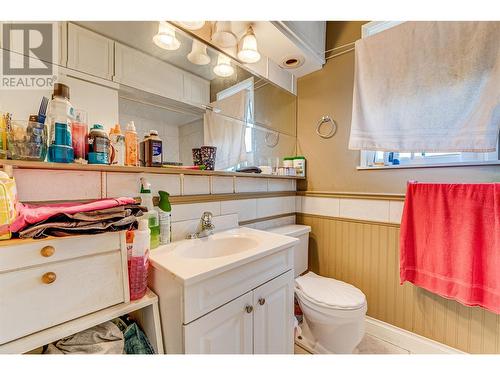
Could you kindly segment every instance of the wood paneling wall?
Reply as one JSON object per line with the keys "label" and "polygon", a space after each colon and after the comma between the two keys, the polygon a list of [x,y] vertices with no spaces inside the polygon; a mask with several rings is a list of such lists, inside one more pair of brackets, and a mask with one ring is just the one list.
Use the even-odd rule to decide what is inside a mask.
{"label": "wood paneling wall", "polygon": [[451,300],[445,299],[409,283],[399,284],[399,229],[397,225],[372,223],[303,214],[297,214],[297,223],[306,224],[312,227],[309,246],[309,254],[310,270],[324,276],[331,277],[354,285],[363,291],[367,298],[369,316],[464,351],[472,353],[500,353],[500,316],[477,307],[468,307]]}

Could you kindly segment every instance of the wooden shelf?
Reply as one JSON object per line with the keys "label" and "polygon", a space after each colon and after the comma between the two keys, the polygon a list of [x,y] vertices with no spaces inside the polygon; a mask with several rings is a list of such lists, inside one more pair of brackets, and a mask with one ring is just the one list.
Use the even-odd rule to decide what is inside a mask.
{"label": "wooden shelf", "polygon": [[[123,315],[131,313],[138,310],[151,307],[157,309],[158,297],[152,291],[148,289],[146,295],[139,300],[119,304],[52,327],[32,334],[4,344],[0,345],[0,354],[14,354],[25,353],[29,351],[92,327]],[[152,337],[148,336],[153,345],[157,347],[157,353],[163,353],[163,347],[158,318],[158,323],[156,337]]]}
{"label": "wooden shelf", "polygon": [[120,173],[143,173],[166,174],[202,175],[215,176],[232,176],[247,177],[268,178],[291,179],[305,179],[304,177],[292,176],[283,176],[263,174],[217,171],[209,171],[193,170],[170,167],[137,167],[115,166],[95,164],[60,163],[55,163],[35,161],[9,160],[1,159],[0,165],[9,165],[14,168],[29,169],[62,170],[87,171],[115,172]]}

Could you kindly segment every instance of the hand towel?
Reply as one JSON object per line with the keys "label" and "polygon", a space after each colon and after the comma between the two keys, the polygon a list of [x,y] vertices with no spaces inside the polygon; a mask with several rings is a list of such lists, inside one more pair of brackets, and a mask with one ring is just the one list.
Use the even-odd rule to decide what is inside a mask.
{"label": "hand towel", "polygon": [[408,183],[400,234],[400,280],[402,284],[406,281],[444,297],[456,300],[465,305],[483,307],[495,313],[500,313],[500,183],[468,184],[446,184]]}
{"label": "hand towel", "polygon": [[390,29],[357,41],[355,45],[355,71],[351,131],[348,149],[411,152],[490,152],[496,149],[500,124],[500,22],[405,22]]}

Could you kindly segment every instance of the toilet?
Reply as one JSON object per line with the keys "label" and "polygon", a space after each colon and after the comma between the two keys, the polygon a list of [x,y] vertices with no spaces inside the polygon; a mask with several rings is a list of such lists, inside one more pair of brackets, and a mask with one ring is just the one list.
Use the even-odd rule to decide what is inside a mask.
{"label": "toilet", "polygon": [[347,283],[334,279],[321,276],[311,272],[300,275],[308,270],[308,241],[311,227],[304,225],[287,225],[285,226],[267,229],[271,232],[298,238],[299,242],[294,249],[295,295],[303,314],[303,322],[299,325],[301,333],[296,336],[296,343],[313,353],[334,354],[346,354],[353,353],[363,337],[365,329],[365,317],[367,309],[366,297],[359,289]]}

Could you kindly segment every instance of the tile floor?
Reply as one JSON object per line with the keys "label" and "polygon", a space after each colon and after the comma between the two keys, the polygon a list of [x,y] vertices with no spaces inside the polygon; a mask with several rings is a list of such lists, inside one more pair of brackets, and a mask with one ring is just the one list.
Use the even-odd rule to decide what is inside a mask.
{"label": "tile floor", "polygon": [[[400,347],[371,335],[365,334],[363,339],[357,348],[357,354],[410,354],[409,351]],[[297,354],[312,354],[296,344],[295,346],[294,353]]]}

